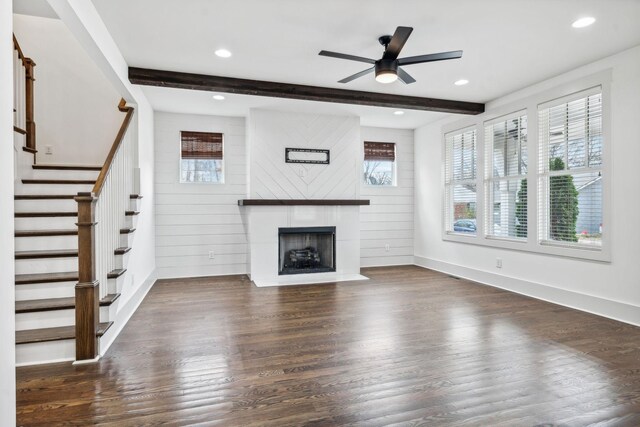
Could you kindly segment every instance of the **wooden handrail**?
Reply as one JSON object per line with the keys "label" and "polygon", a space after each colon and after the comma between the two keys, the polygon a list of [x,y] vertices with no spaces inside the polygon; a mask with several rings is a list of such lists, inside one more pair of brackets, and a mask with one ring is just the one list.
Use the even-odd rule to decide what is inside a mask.
{"label": "wooden handrail", "polygon": [[25,57],[21,48],[16,38],[15,34],[13,34],[13,39],[14,49],[18,51],[19,58],[22,60],[24,66]]}
{"label": "wooden handrail", "polygon": [[95,197],[99,197],[110,168],[116,153],[122,142],[129,126],[134,111],[134,107],[127,107],[125,99],[121,99],[118,108],[121,112],[125,112],[127,113],[110,150],[94,186],[92,192]]}

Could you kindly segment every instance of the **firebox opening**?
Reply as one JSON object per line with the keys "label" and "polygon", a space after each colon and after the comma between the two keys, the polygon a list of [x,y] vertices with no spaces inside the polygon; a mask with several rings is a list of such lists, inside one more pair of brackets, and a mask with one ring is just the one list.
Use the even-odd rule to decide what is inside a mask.
{"label": "firebox opening", "polygon": [[279,228],[279,275],[330,272],[336,272],[335,259],[335,239],[336,227],[303,227],[301,228]]}

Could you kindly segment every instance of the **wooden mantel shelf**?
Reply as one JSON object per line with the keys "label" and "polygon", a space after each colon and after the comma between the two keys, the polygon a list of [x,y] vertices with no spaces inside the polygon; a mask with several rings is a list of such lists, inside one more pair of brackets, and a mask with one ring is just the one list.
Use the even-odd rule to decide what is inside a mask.
{"label": "wooden mantel shelf", "polygon": [[333,205],[344,206],[353,206],[370,205],[370,200],[366,199],[242,199],[237,201],[239,206],[329,206]]}

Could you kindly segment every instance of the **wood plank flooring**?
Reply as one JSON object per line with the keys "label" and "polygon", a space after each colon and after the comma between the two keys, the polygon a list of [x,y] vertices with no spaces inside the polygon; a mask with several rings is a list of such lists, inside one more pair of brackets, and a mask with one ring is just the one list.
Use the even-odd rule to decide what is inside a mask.
{"label": "wood plank flooring", "polygon": [[409,425],[533,426],[640,425],[640,328],[412,266],[362,269],[369,281],[273,288],[256,288],[243,276],[158,281],[107,354],[98,364],[81,366],[61,364],[18,368],[18,420],[20,425],[139,425],[274,426]]}

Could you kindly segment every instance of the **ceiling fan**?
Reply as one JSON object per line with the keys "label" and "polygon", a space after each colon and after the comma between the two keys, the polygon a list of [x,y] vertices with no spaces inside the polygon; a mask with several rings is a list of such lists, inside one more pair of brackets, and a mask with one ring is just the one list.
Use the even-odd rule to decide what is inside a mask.
{"label": "ceiling fan", "polygon": [[385,47],[384,53],[381,59],[378,60],[323,50],[318,55],[368,63],[373,65],[372,67],[340,80],[339,83],[347,83],[375,71],[375,80],[381,83],[391,83],[398,79],[406,84],[414,83],[416,80],[403,70],[400,66],[462,58],[462,50],[437,53],[402,58],[398,58],[399,54],[414,29],[411,27],[406,27],[398,26],[393,36],[387,35],[379,37],[378,42]]}

